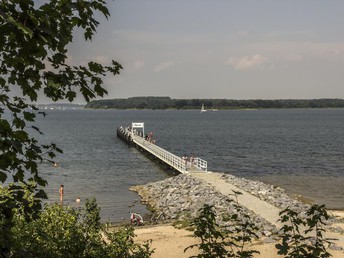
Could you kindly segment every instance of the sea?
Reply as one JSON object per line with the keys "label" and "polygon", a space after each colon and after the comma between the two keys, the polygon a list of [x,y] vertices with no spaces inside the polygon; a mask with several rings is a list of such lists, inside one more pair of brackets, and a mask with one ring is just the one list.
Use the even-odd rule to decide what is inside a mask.
{"label": "sea", "polygon": [[[46,111],[47,117],[37,117],[37,126],[43,131],[43,135],[33,135],[42,143],[55,143],[63,150],[63,154],[58,154],[55,160],[59,167],[55,167],[46,160],[39,166],[41,175],[49,182],[46,188],[50,203],[59,201],[59,185],[64,184],[64,203],[73,206],[83,205],[86,199],[95,198],[100,206],[102,221],[117,222],[129,219],[130,211],[144,214],[148,212],[147,207],[140,203],[140,198],[130,187],[166,179],[174,175],[173,171],[156,163],[133,147],[130,147],[116,136],[116,129],[121,126],[130,126],[132,122],[144,123],[144,130],[148,133],[152,132],[157,145],[179,156],[196,156],[208,161],[208,171],[227,173],[240,177],[260,181],[284,188],[290,195],[301,195],[305,198],[326,206],[331,209],[344,209],[344,109],[275,109],[253,110],[220,110],[216,112],[209,111],[201,114],[199,110],[124,110],[56,109]],[[82,200],[79,205],[75,201],[78,196]]]}

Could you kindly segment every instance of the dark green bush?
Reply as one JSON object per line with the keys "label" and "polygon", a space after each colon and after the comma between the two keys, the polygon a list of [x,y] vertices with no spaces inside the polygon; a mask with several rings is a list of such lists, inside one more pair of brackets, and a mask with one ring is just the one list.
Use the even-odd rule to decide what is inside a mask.
{"label": "dark green bush", "polygon": [[[78,209],[60,205],[60,204],[45,205],[44,209],[35,213],[35,216],[28,216],[28,213],[20,206],[16,206],[16,200],[13,196],[15,193],[10,186],[0,188],[0,200],[5,200],[8,206],[10,204],[9,200],[13,200],[13,213],[10,220],[2,212],[0,217],[1,237],[1,257],[54,257],[118,257],[122,258],[131,257],[149,257],[153,252],[150,247],[150,241],[142,245],[134,243],[134,229],[130,226],[111,232],[105,228],[105,225],[100,222],[100,209],[95,200],[86,200],[84,208]],[[33,187],[26,189],[22,200],[30,206],[35,205],[35,200],[33,197]],[[3,201],[0,207],[3,207]]]}

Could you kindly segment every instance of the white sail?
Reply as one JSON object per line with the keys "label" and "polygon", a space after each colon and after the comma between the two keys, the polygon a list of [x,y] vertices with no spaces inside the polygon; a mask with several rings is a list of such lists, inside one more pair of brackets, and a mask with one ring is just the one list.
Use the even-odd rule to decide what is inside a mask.
{"label": "white sail", "polygon": [[204,108],[204,103],[203,102],[201,109],[201,113],[208,111]]}

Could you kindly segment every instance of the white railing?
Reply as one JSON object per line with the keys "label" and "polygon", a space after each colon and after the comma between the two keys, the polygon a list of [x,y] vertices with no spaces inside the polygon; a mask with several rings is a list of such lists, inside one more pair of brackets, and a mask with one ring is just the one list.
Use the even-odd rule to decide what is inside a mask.
{"label": "white railing", "polygon": [[139,136],[135,135],[133,137],[133,141],[140,146],[155,156],[163,161],[176,169],[182,173],[186,171],[186,168],[185,163],[182,158],[179,157],[152,143]]}
{"label": "white railing", "polygon": [[207,171],[207,161],[204,160],[199,158],[197,158],[195,159],[196,167],[200,169],[200,170]]}
{"label": "white railing", "polygon": [[[151,142],[146,140],[140,135],[134,134],[130,137],[132,137],[132,141],[152,154],[158,158],[182,173],[192,172],[199,171],[207,171],[207,161],[203,160],[199,158],[195,158],[191,160],[187,160],[167,151]],[[128,130],[130,134],[131,132]]]}

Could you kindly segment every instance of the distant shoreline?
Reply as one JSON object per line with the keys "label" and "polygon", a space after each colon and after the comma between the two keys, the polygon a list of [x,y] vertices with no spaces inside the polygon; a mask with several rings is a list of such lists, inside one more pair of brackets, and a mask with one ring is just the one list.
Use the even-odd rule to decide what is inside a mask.
{"label": "distant shoreline", "polygon": [[[339,109],[337,110],[344,109],[344,107],[325,107],[323,108],[258,108],[252,109],[246,108],[220,109],[219,108],[217,112],[226,111],[253,111],[272,110],[322,110],[330,109],[333,110]],[[174,108],[166,109],[147,109],[129,108],[125,109],[121,108],[92,108],[84,107],[86,108],[81,108],[77,110],[97,110],[102,111],[113,110],[134,111],[195,111],[199,112],[199,110],[197,109],[190,109],[192,108],[184,109],[178,109]],[[206,113],[217,113],[215,112],[209,111]]]}
{"label": "distant shoreline", "polygon": [[281,99],[269,100],[255,99],[245,100],[223,99],[173,99],[169,97],[132,97],[134,98],[120,99],[109,99],[95,100],[90,102],[85,105],[85,109],[119,109],[151,110],[200,110],[202,105],[209,112],[221,110],[243,110],[272,109],[317,108],[344,108],[344,99],[330,99],[326,98],[322,99]]}

